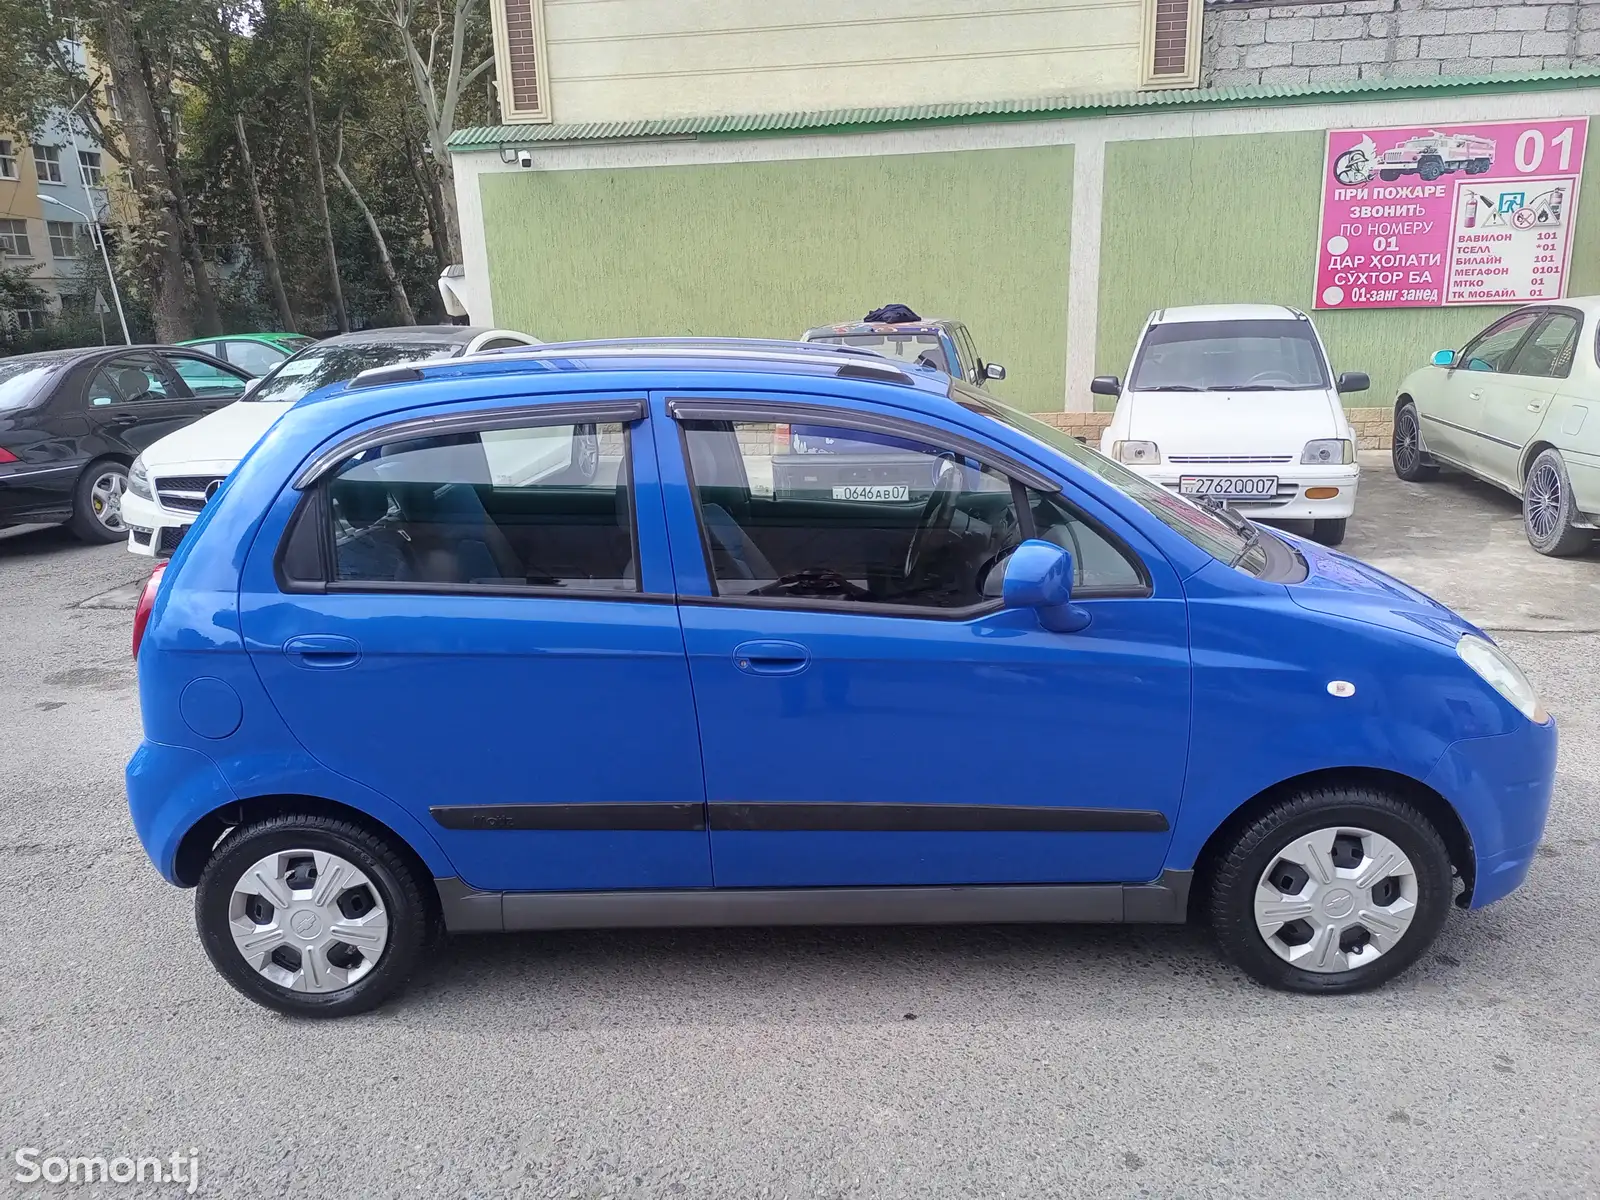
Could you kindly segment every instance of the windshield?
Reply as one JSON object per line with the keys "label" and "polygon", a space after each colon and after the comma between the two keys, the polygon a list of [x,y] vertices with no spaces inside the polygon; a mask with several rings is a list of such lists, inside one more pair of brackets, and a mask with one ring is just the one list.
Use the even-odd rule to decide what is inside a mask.
{"label": "windshield", "polygon": [[874,333],[829,335],[808,338],[812,342],[866,348],[881,354],[949,373],[950,367],[940,336],[936,333]]}
{"label": "windshield", "polygon": [[248,402],[291,403],[328,384],[350,379],[365,370],[451,355],[459,348],[457,343],[442,341],[417,342],[408,341],[397,343],[363,343],[313,346],[284,361],[274,370],[264,376],[258,386],[242,399]]}
{"label": "windshield", "polygon": [[1128,385],[1131,391],[1282,391],[1327,388],[1328,374],[1310,322],[1298,319],[1176,322],[1150,326],[1142,343]]}
{"label": "windshield", "polygon": [[58,362],[41,363],[35,360],[8,363],[0,362],[0,411],[22,407],[34,397],[40,387],[58,366]]}
{"label": "windshield", "polygon": [[1130,497],[1169,528],[1219,560],[1258,576],[1265,570],[1268,561],[1263,547],[1218,514],[1143,478],[1063,432],[1027,414],[965,388],[957,388],[955,398],[967,408],[988,415],[1060,453]]}

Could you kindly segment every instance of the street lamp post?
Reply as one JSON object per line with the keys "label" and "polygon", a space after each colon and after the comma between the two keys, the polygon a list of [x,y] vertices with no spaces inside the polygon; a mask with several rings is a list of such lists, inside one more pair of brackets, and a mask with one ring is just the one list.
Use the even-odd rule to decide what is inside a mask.
{"label": "street lamp post", "polygon": [[67,210],[84,219],[92,231],[91,236],[100,248],[126,346],[132,343],[119,291],[101,230],[98,221],[92,216],[54,196],[40,194],[36,197],[43,203],[56,205]]}

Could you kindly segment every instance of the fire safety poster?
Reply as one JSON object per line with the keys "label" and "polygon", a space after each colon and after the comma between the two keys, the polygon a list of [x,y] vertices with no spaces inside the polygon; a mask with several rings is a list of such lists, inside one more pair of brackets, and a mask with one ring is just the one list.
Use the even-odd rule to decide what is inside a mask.
{"label": "fire safety poster", "polygon": [[1587,118],[1330,131],[1327,137],[1315,308],[1346,309],[1511,303],[1563,297],[1587,133]]}

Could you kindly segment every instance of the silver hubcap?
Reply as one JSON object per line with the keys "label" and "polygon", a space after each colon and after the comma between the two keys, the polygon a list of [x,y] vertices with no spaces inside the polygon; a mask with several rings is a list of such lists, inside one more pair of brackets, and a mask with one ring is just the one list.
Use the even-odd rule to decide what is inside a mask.
{"label": "silver hubcap", "polygon": [[90,498],[91,507],[97,521],[110,531],[125,532],[126,527],[121,514],[121,501],[127,485],[127,477],[119,472],[107,471],[99,475],[91,485]]}
{"label": "silver hubcap", "polygon": [[1415,868],[1403,851],[1390,840],[1365,828],[1331,827],[1303,836],[1282,849],[1262,874],[1255,893],[1254,914],[1260,934],[1276,955],[1298,968],[1321,973],[1343,972],[1368,965],[1401,943],[1416,914],[1418,887]]}
{"label": "silver hubcap", "polygon": [[379,961],[387,942],[390,923],[379,892],[362,872],[347,860],[326,852],[298,848],[269,855],[251,866],[236,884],[229,902],[230,929],[237,948],[253,969],[272,982],[294,991],[324,993],[350,986],[369,973]]}
{"label": "silver hubcap", "polygon": [[1561,518],[1562,492],[1560,475],[1553,463],[1547,461],[1538,463],[1530,474],[1525,489],[1525,518],[1529,529],[1539,541],[1546,541],[1556,533]]}
{"label": "silver hubcap", "polygon": [[1412,471],[1420,460],[1420,448],[1417,423],[1413,410],[1409,407],[1401,410],[1395,424],[1393,453],[1397,466],[1404,471]]}

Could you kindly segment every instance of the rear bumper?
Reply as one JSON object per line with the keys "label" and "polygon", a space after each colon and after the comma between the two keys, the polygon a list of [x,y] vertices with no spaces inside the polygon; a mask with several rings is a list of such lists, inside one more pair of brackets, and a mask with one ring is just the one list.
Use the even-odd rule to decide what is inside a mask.
{"label": "rear bumper", "polygon": [[129,762],[125,775],[130,814],[137,833],[150,859],[168,882],[176,884],[176,855],[183,837],[199,818],[238,799],[210,757],[195,750],[144,740]]}
{"label": "rear bumper", "polygon": [[1522,884],[1532,864],[1546,821],[1553,787],[1558,740],[1554,719],[1541,726],[1528,723],[1515,733],[1459,741],[1450,746],[1425,782],[1451,802],[1465,825],[1472,844],[1475,879],[1468,907],[1481,908],[1502,898]]}
{"label": "rear bumper", "polygon": [[121,510],[123,519],[129,528],[128,549],[133,553],[155,557],[169,557],[198,514],[181,514],[173,512],[153,501],[134,495],[131,491],[124,493]]}

